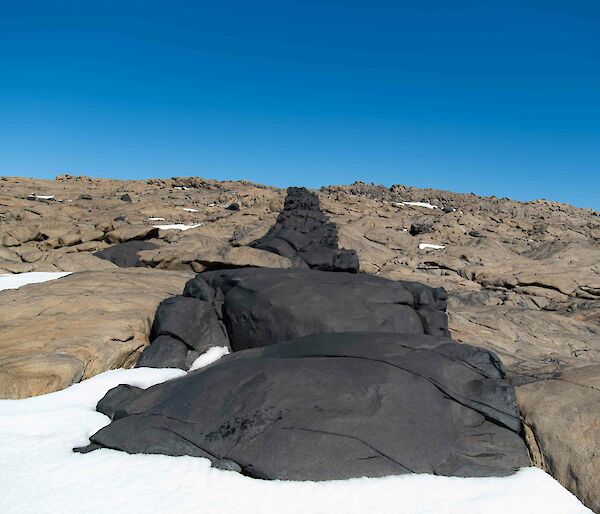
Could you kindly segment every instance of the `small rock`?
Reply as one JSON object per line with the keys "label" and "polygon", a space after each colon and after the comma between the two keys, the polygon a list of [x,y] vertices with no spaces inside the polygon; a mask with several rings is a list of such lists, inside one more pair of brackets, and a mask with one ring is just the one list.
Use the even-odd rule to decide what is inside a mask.
{"label": "small rock", "polygon": [[409,233],[414,236],[420,234],[426,233],[430,233],[434,231],[432,225],[425,223],[415,223],[411,225]]}

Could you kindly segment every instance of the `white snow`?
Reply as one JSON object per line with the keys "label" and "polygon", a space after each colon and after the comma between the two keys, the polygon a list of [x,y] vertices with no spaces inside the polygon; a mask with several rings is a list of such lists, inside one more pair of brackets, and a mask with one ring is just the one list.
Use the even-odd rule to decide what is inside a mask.
{"label": "white snow", "polygon": [[190,208],[184,208],[181,210],[188,212],[194,213],[198,212],[198,209]]}
{"label": "white snow", "polygon": [[68,275],[72,272],[25,272],[27,273],[11,274],[0,274],[0,291],[8,289],[16,289],[22,286],[32,283],[40,283],[60,278]]}
{"label": "white snow", "polygon": [[223,347],[215,346],[210,348],[204,353],[197,358],[192,364],[189,371],[193,371],[211,364],[221,358],[221,357],[230,353],[228,347]]}
{"label": "white snow", "polygon": [[165,218],[161,217],[150,217],[149,216],[148,221],[165,221]]}
{"label": "white snow", "polygon": [[192,229],[203,225],[200,223],[196,224],[192,224],[190,225],[182,224],[173,224],[159,225],[155,225],[152,227],[157,228],[163,230],[168,230],[172,229],[185,231],[186,230]]}
{"label": "white snow", "polygon": [[42,200],[50,200],[56,198],[52,195],[38,195],[34,193],[30,193],[29,196],[30,198],[34,198]]}
{"label": "white snow", "polygon": [[[183,370],[138,368],[108,371],[58,392],[22,400],[0,400],[0,510],[3,514],[50,513],[104,514],[108,512],[131,513],[192,513],[229,514],[241,512],[249,514],[335,514],[394,513],[427,514],[523,513],[568,514],[591,513],[576,498],[542,470],[534,468],[521,469],[514,476],[499,478],[457,478],[426,475],[408,475],[373,479],[363,478],[342,481],[312,482],[268,481],[254,479],[232,472],[213,469],[207,459],[156,455],[130,455],[123,452],[105,449],[82,455],[71,452],[72,448],[88,444],[88,437],[107,424],[110,419],[95,411],[96,402],[111,388],[124,382],[143,388],[185,375]],[[220,353],[215,346],[206,355]]]}
{"label": "white snow", "polygon": [[420,207],[431,209],[439,209],[439,207],[430,203],[426,202],[407,202],[403,201],[403,202],[393,204],[397,206],[402,205]]}
{"label": "white snow", "polygon": [[432,249],[436,250],[443,249],[447,246],[443,245],[430,243],[419,243],[419,249],[423,250],[424,249]]}

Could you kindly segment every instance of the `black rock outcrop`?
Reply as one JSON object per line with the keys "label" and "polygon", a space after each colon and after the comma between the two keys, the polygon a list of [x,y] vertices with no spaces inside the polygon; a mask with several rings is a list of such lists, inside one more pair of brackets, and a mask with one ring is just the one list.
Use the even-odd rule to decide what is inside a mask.
{"label": "black rock outcrop", "polygon": [[[202,280],[214,288],[223,299],[223,319],[232,349],[237,350],[258,346],[265,346],[297,337],[314,334],[356,331],[383,332],[400,332],[449,336],[445,312],[446,294],[442,289],[434,289],[415,283],[394,281],[366,274],[333,273],[311,270],[237,269],[201,273],[191,281],[194,285]],[[192,288],[189,281],[184,294]]]}
{"label": "black rock outcrop", "polygon": [[144,250],[157,249],[158,245],[150,241],[132,240],[117,244],[94,253],[95,256],[112,262],[119,267],[144,267],[145,265],[140,259],[138,253]]}
{"label": "black rock outcrop", "polygon": [[358,272],[359,262],[355,250],[339,249],[337,229],[335,224],[328,222],[327,216],[321,211],[318,197],[304,188],[293,188],[288,189],[284,207],[275,224],[265,236],[253,242],[251,246],[278,254],[291,259],[295,267],[316,269],[326,271],[337,271]]}
{"label": "black rock outcrop", "polygon": [[419,472],[458,476],[501,476],[529,464],[512,387],[504,377],[500,362],[491,351],[452,342],[448,329],[445,290],[411,282],[395,281],[372,275],[340,272],[358,270],[353,251],[337,249],[337,227],[327,222],[314,197],[305,190],[292,188],[275,226],[255,246],[289,257],[297,267],[290,269],[227,269],[203,272],[187,282],[182,295],[165,300],[159,306],[152,330],[152,342],[139,359],[138,366],[188,368],[195,357],[212,346],[229,346],[235,353],[184,377],[143,390],[126,385],[112,389],[99,403],[97,408],[113,421],[90,438],[92,444],[78,450],[84,452],[104,447],[135,453],[155,453],[207,457],[216,467],[268,479],[322,480]]}
{"label": "black rock outcrop", "polygon": [[319,334],[265,347],[236,352],[213,365],[182,378],[143,390],[120,387],[110,391],[98,406],[114,421],[91,437],[92,445],[82,451],[105,447],[135,453],[204,456],[216,464],[223,460],[237,463],[245,475],[269,479],[319,480],[418,472],[460,476],[506,475],[529,463],[525,445],[518,433],[520,422],[511,387],[503,378],[499,362],[490,352],[439,337],[410,334],[370,333]]}

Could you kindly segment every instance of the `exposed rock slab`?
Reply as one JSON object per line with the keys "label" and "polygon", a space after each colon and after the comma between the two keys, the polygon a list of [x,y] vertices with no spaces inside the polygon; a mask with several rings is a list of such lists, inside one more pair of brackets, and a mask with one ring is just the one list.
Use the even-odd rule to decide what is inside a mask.
{"label": "exposed rock slab", "polygon": [[163,246],[155,250],[145,250],[138,253],[139,257],[142,263],[147,266],[165,269],[178,269],[199,272],[208,269],[235,267],[247,267],[288,268],[292,267],[291,259],[263,250],[246,246],[232,246],[227,240],[200,233],[195,233],[184,236],[167,246]]}
{"label": "exposed rock slab", "polygon": [[319,480],[422,472],[461,476],[506,475],[529,463],[525,444],[517,433],[520,423],[511,387],[503,378],[499,361],[487,351],[434,336],[362,333],[358,334],[323,334],[236,353],[185,377],[142,391],[118,386],[98,406],[114,421],[91,437],[92,445],[84,451],[105,447],[136,453],[158,453],[207,457],[217,466],[226,461],[249,476],[272,479]]}
{"label": "exposed rock slab", "polygon": [[325,271],[337,271],[358,272],[359,266],[359,260],[354,250],[344,249],[339,249],[337,228],[335,224],[328,222],[327,216],[322,212],[317,195],[303,188],[290,187],[287,191],[284,207],[275,224],[266,235],[252,243],[252,246],[278,254],[291,260],[295,267],[315,269]]}
{"label": "exposed rock slab", "polygon": [[396,282],[365,274],[334,273],[311,270],[283,270],[248,269],[206,272],[198,276],[197,280],[204,280],[213,288],[223,292],[223,319],[229,335],[231,346],[235,350],[267,345],[310,334],[355,331],[405,332],[419,334],[448,335],[445,311],[446,303],[445,290],[429,288],[416,283]]}
{"label": "exposed rock slab", "polygon": [[522,413],[528,441],[534,463],[547,471],[582,500],[582,502],[596,512],[600,512],[600,365],[594,365],[564,372],[555,379],[528,384],[517,388],[517,396]]}
{"label": "exposed rock slab", "polygon": [[27,285],[18,289],[0,292],[0,398],[23,398],[60,390],[80,380],[113,368],[133,366],[148,339],[157,306],[163,299],[179,292],[190,275],[184,273],[139,269],[75,273],[48,283]]}
{"label": "exposed rock slab", "polygon": [[139,252],[146,250],[154,250],[160,246],[154,240],[148,241],[141,241],[133,240],[111,246],[98,251],[93,255],[109,261],[120,267],[142,267],[146,265],[140,259]]}

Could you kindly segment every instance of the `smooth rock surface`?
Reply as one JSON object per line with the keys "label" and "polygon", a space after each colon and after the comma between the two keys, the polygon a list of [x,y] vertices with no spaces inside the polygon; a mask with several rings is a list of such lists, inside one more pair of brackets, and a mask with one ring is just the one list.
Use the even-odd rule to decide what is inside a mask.
{"label": "smooth rock surface", "polygon": [[356,331],[403,332],[448,336],[446,314],[446,296],[444,291],[413,283],[392,281],[366,274],[336,273],[311,270],[294,269],[288,270],[244,269],[207,272],[198,275],[216,290],[223,293],[223,318],[232,348],[237,350],[258,346],[263,346],[310,334]]}
{"label": "smooth rock surface", "polygon": [[583,503],[596,512],[600,512],[600,365],[593,365],[564,372],[554,379],[527,384],[516,389],[519,404],[522,411],[528,444],[532,455],[533,462],[547,471],[581,499]]}
{"label": "smooth rock surface", "polygon": [[225,459],[239,466],[245,475],[270,479],[319,480],[424,472],[443,475],[472,476],[506,475],[529,463],[525,444],[517,432],[520,422],[511,386],[503,379],[499,361],[488,351],[454,343],[445,338],[410,334],[353,333],[349,334],[323,334],[238,352],[184,377],[143,391],[108,392],[122,399],[118,406],[109,398],[100,402],[109,403],[114,421],[91,437],[91,446],[80,451],[106,447],[134,453],[205,456],[218,465]]}
{"label": "smooth rock surface", "polygon": [[111,246],[94,253],[94,256],[107,260],[120,267],[141,267],[145,265],[140,259],[139,252],[146,250],[153,250],[160,246],[153,241],[141,241],[133,240]]}
{"label": "smooth rock surface", "polygon": [[60,390],[84,378],[88,378],[108,369],[133,366],[143,348],[147,344],[157,305],[165,298],[180,292],[189,276],[185,273],[139,269],[126,270],[117,268],[113,270],[76,273],[47,283],[26,285],[18,289],[0,292],[0,398],[22,398]]}

